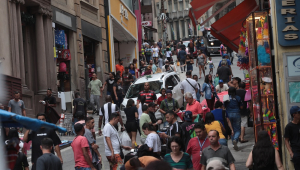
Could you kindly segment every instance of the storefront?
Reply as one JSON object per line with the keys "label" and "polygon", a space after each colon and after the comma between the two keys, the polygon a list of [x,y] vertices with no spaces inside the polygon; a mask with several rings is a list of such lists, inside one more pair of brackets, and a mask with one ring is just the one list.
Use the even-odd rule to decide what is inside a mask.
{"label": "storefront", "polygon": [[57,8],[53,7],[52,6],[53,14],[53,23],[52,25],[54,29],[54,46],[55,54],[54,56],[56,59],[57,85],[58,91],[63,92],[71,91],[71,59],[70,40],[71,36],[73,36],[73,32],[76,32],[76,17]]}
{"label": "storefront", "polygon": [[119,63],[118,60],[121,59],[123,60],[124,66],[129,66],[129,63],[132,63],[133,59],[138,57],[138,37],[136,17],[134,13],[120,0],[115,0],[113,1],[108,1],[109,5],[108,25],[109,39],[109,48],[110,60],[109,67],[111,71],[115,71],[115,65]]}
{"label": "storefront", "polygon": [[[300,16],[299,12],[300,8],[300,2],[296,0],[290,0],[282,1],[276,0],[276,2],[270,1],[272,21],[273,31],[273,42],[274,48],[275,64],[274,71],[276,75],[278,106],[279,116],[281,127],[281,131],[284,135],[284,128],[292,119],[290,115],[290,108],[295,105],[300,106],[300,42],[299,38],[300,34],[299,32],[300,26]],[[284,143],[281,148],[282,150],[282,158],[285,169],[294,169],[292,161],[288,151]],[[280,140],[284,141],[283,136]]]}

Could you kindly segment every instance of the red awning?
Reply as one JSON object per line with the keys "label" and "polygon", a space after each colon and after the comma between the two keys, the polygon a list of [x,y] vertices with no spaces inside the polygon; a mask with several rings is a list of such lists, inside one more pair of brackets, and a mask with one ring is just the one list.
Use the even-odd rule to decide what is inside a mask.
{"label": "red awning", "polygon": [[257,5],[255,0],[244,0],[244,1],[224,16],[211,25],[211,34],[216,38],[220,40],[224,44],[230,48],[234,51],[238,51],[240,41],[239,37],[241,31],[240,30],[244,21],[248,16],[251,12],[253,12],[258,9],[258,5]]}
{"label": "red awning", "polygon": [[199,18],[207,11],[216,3],[220,1],[221,0],[195,0],[190,3],[190,4],[192,7],[189,12],[189,16],[191,19],[193,23],[194,28],[195,27],[197,23],[197,19]]}

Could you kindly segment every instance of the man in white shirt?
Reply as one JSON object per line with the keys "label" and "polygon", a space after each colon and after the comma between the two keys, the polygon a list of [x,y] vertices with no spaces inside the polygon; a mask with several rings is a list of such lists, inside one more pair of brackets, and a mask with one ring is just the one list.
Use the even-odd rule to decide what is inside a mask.
{"label": "man in white shirt", "polygon": [[132,148],[128,146],[122,146],[121,144],[120,137],[119,137],[117,129],[114,127],[118,124],[120,117],[119,113],[115,112],[113,113],[112,113],[110,117],[110,121],[105,125],[103,130],[105,149],[105,154],[110,164],[110,169],[118,169],[123,165],[123,161],[120,155],[121,151],[120,148],[127,149],[125,150],[129,150]]}
{"label": "man in white shirt", "polygon": [[[193,99],[197,100],[197,95],[196,97],[197,92],[199,89],[199,87],[196,81],[192,79],[192,76],[190,71],[189,71],[185,73],[187,74],[186,75],[187,79],[182,81],[180,87],[182,95],[183,94],[187,93],[188,92],[192,94],[193,98]],[[184,100],[184,109],[186,105],[186,103],[185,98]]]}
{"label": "man in white shirt", "polygon": [[224,91],[228,91],[229,88],[228,85],[223,83],[223,80],[219,80],[219,83],[216,87],[216,92],[219,93],[223,92]]}
{"label": "man in white shirt", "polygon": [[[106,102],[101,108],[99,111],[99,121],[98,126],[99,132],[98,132],[100,137],[102,134],[101,128],[102,124],[103,117],[104,117],[103,126],[105,126],[109,121],[112,113],[117,112],[119,113],[119,109],[117,105],[112,103],[112,97],[109,95],[107,95],[105,101],[106,99]],[[123,129],[124,127],[123,122],[121,118],[121,116],[119,121],[122,127]],[[118,129],[118,128],[117,124],[115,128]]]}

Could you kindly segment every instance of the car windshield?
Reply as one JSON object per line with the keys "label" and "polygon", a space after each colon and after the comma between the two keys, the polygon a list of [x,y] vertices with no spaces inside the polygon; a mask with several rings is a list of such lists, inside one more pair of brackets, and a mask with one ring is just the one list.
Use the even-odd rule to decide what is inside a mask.
{"label": "car windshield", "polygon": [[185,47],[188,47],[189,41],[185,41],[184,40],[183,45],[185,45]]}
{"label": "car windshield", "polygon": [[[130,86],[130,88],[126,94],[126,97],[124,98],[134,98],[138,97],[139,92],[143,91],[144,89],[144,83],[139,83],[141,84],[134,84]],[[162,85],[162,82],[158,81],[151,81],[150,83],[149,81],[150,89],[151,90],[155,92],[155,94],[159,93]]]}
{"label": "car windshield", "polygon": [[208,33],[208,37],[211,39],[216,39],[209,31]]}

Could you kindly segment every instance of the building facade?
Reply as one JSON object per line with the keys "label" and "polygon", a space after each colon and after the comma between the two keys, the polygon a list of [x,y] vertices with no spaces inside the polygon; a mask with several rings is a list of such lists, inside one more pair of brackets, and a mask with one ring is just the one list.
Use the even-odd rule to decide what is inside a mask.
{"label": "building facade", "polygon": [[[58,113],[62,113],[61,101],[58,97],[58,92],[64,92],[77,91],[81,92],[81,96],[88,98],[87,91],[87,87],[92,72],[96,72],[100,80],[103,81],[105,77],[104,75],[110,71],[105,67],[109,60],[102,56],[107,56],[106,39],[106,32],[104,13],[104,0],[12,0],[10,1],[1,1],[1,6],[0,8],[3,13],[0,18],[1,23],[5,25],[0,32],[0,37],[7,41],[0,43],[0,51],[8,51],[1,63],[2,74],[21,79],[22,89],[22,99],[25,103],[27,115],[33,117],[38,113],[43,111],[44,107],[37,102],[45,98],[47,89],[51,88],[55,97],[57,98],[57,105],[56,109]],[[71,112],[72,108],[70,103],[64,110]]]}

